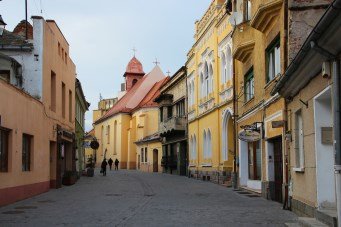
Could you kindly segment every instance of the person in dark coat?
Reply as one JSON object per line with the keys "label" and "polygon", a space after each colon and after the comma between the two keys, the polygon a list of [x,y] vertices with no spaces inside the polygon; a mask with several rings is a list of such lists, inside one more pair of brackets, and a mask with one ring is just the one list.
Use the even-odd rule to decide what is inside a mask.
{"label": "person in dark coat", "polygon": [[107,163],[106,159],[104,159],[101,165],[103,176],[106,176],[106,168],[108,163]]}
{"label": "person in dark coat", "polygon": [[116,157],[115,164],[115,170],[119,170],[118,169],[119,162],[117,158]]}
{"label": "person in dark coat", "polygon": [[111,157],[108,161],[108,162],[110,169],[111,171],[112,169],[113,159],[112,161]]}

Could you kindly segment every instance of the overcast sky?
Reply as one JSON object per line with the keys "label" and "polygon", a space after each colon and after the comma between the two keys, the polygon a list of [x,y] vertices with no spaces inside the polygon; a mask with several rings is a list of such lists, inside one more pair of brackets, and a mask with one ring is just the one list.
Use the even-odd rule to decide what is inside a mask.
{"label": "overcast sky", "polygon": [[[29,6],[29,15],[41,15],[46,19],[52,19],[56,21],[70,45],[70,56],[76,65],[78,77],[81,81],[86,98],[91,104],[90,110],[86,115],[86,131],[90,130],[92,126],[92,110],[97,108],[100,92],[105,99],[117,96],[126,66],[133,55],[133,46],[137,49],[136,57],[142,62],[145,72],[149,72],[152,68],[156,56],[165,74],[169,70],[171,74],[176,72],[186,62],[186,55],[193,43],[194,27],[195,20],[200,19],[212,0],[99,0],[95,1],[85,0],[28,0]],[[0,5],[0,13],[7,24],[6,29],[11,30],[25,17],[24,0],[1,0]]]}

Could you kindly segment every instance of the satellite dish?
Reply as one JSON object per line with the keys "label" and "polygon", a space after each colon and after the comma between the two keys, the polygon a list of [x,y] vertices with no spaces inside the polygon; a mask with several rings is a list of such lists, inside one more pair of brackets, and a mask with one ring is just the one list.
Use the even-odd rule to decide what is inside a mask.
{"label": "satellite dish", "polygon": [[229,23],[230,21],[231,25],[235,26],[240,24],[241,23],[243,19],[243,15],[239,12],[234,12],[230,15],[229,19]]}

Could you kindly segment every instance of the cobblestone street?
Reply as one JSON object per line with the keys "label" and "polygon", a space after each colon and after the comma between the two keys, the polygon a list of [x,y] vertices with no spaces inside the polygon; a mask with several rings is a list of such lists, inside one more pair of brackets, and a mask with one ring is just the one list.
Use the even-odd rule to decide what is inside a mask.
{"label": "cobblestone street", "polygon": [[7,206],[0,208],[0,226],[209,226],[282,226],[286,222],[294,222],[296,217],[292,212],[281,210],[281,204],[265,200],[259,197],[248,197],[247,195],[239,194],[231,189],[210,183],[178,176],[159,174],[153,174],[129,171],[108,172],[106,177],[100,176],[97,169],[95,178],[82,177],[76,185],[56,190],[52,190],[47,193]]}

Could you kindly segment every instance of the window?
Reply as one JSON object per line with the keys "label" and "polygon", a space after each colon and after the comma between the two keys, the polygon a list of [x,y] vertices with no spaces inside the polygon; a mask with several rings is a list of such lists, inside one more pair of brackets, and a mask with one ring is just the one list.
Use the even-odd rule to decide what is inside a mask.
{"label": "window", "polygon": [[148,158],[147,160],[148,155],[147,151],[148,153],[147,148],[146,146],[145,148],[145,161],[147,164]]}
{"label": "window", "polygon": [[204,90],[204,96],[207,96],[209,93],[209,71],[207,63],[205,65],[205,75]]}
{"label": "window", "polygon": [[204,129],[203,138],[203,156],[205,160],[207,157],[207,137],[206,132]]}
{"label": "window", "polygon": [[167,117],[168,119],[172,118],[173,114],[172,112],[173,110],[172,106],[168,106],[167,109]]}
{"label": "window", "polygon": [[160,122],[163,122],[163,107],[160,107]]}
{"label": "window", "polygon": [[9,134],[10,130],[2,127],[0,127],[0,172],[7,172],[8,170],[8,166],[9,140]]}
{"label": "window", "polygon": [[192,90],[191,83],[189,83],[188,86],[188,103],[190,107],[192,104]]}
{"label": "window", "polygon": [[141,162],[144,162],[144,150],[145,149],[141,148]]}
{"label": "window", "polygon": [[267,61],[267,82],[268,82],[272,80],[279,74],[281,70],[280,55],[280,42],[279,38],[275,38],[277,39],[268,47],[266,51]]}
{"label": "window", "polygon": [[206,155],[207,155],[206,158],[211,158],[212,156],[212,139],[210,130],[208,130],[207,137],[207,143],[206,150],[207,148]]}
{"label": "window", "polygon": [[196,148],[197,150],[196,145],[196,137],[194,134],[192,141],[192,160],[195,160],[196,158]]}
{"label": "window", "polygon": [[200,93],[202,99],[204,96],[204,77],[202,73],[200,77],[201,86]]}
{"label": "window", "polygon": [[67,65],[68,55],[65,51],[65,62]]}
{"label": "window", "polygon": [[64,59],[64,49],[62,47],[62,53],[61,51],[62,59],[63,61]]}
{"label": "window", "polygon": [[65,118],[65,104],[66,100],[65,100],[66,98],[66,93],[65,95],[66,90],[65,92],[66,87],[65,89],[65,85],[62,81],[62,117]]}
{"label": "window", "polygon": [[107,129],[107,144],[110,144],[110,127],[108,124]]}
{"label": "window", "polygon": [[227,82],[232,79],[233,72],[232,57],[231,48],[229,47],[227,48],[226,61],[226,81],[224,82]]}
{"label": "window", "polygon": [[50,96],[51,100],[50,99],[51,106],[51,110],[55,112],[56,110],[56,75],[52,70],[51,73],[51,87],[50,94],[51,92]]}
{"label": "window", "polygon": [[33,137],[29,135],[25,134],[23,134],[22,143],[22,171],[30,171],[31,169],[31,159],[32,153]]}
{"label": "window", "polygon": [[132,83],[132,87],[137,83],[137,79],[133,79]]}
{"label": "window", "polygon": [[213,92],[213,69],[212,65],[210,65],[209,70],[209,84],[208,82],[209,86],[208,93],[209,94]]}
{"label": "window", "polygon": [[180,101],[176,104],[176,108],[177,116],[180,117],[184,116],[185,114],[185,102],[186,101],[182,100]]}
{"label": "window", "polygon": [[244,90],[245,98],[245,102],[247,102],[253,98],[254,96],[254,80],[253,69],[252,69],[245,75],[244,84]]}
{"label": "window", "polygon": [[58,55],[61,56],[61,46],[59,42],[58,43]]}
{"label": "window", "polygon": [[222,84],[226,83],[227,81],[227,75],[226,60],[225,55],[226,54],[222,53],[221,62],[221,78]]}
{"label": "window", "polygon": [[191,85],[192,90],[191,95],[192,93],[192,100],[191,104],[194,105],[195,101],[195,92],[194,83],[194,79],[192,82],[192,87]]}
{"label": "window", "polygon": [[245,13],[244,11],[245,20],[247,21],[251,20],[251,2],[250,0],[246,0],[245,3]]}
{"label": "window", "polygon": [[73,91],[69,90],[69,121],[71,122],[73,121],[72,117],[73,107],[72,101],[73,102],[72,92]]}
{"label": "window", "polygon": [[295,144],[296,162],[296,168],[304,168],[304,155],[303,134],[303,124],[302,111],[300,110],[295,113]]}
{"label": "window", "polygon": [[0,79],[6,81],[8,83],[10,83],[10,71],[8,70],[0,70]]}
{"label": "window", "polygon": [[249,142],[248,145],[248,167],[249,179],[252,180],[261,180],[261,156],[260,141],[255,141],[257,142]]}

